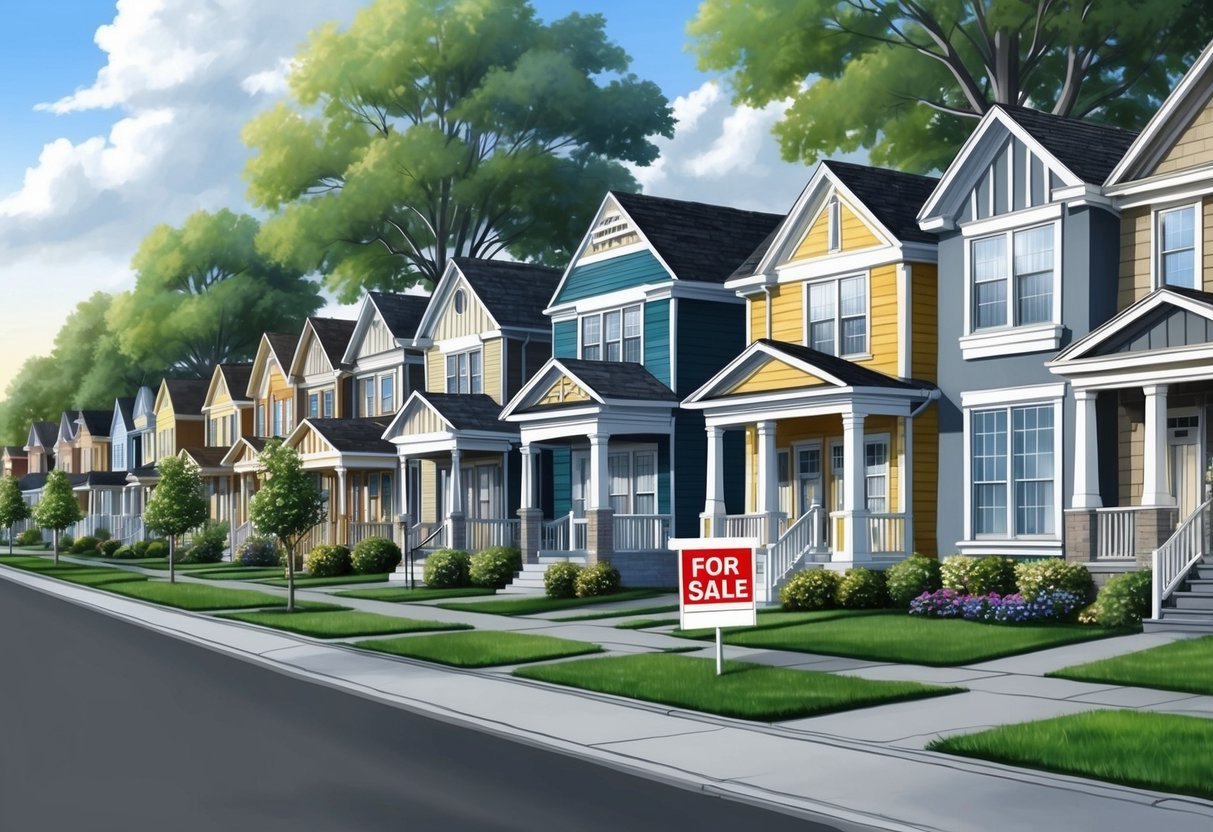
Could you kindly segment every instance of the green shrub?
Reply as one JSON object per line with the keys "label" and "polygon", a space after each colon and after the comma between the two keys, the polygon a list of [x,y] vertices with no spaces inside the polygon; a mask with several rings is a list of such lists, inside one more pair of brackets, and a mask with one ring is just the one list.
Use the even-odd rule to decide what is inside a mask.
{"label": "green shrub", "polygon": [[380,537],[368,537],[356,544],[352,552],[352,569],[355,574],[374,574],[392,571],[402,560],[401,550],[391,539]]}
{"label": "green shrub", "polygon": [[571,598],[576,596],[576,580],[583,568],[581,565],[565,561],[560,561],[549,566],[544,575],[545,594],[552,598]]}
{"label": "green shrub", "polygon": [[99,540],[91,535],[85,535],[76,539],[70,545],[60,541],[61,548],[66,546],[71,553],[76,554],[92,554],[96,552]]}
{"label": "green shrub", "polygon": [[958,555],[947,558],[943,561],[940,571],[943,587],[971,595],[987,595],[993,593],[1001,595],[1013,593],[1016,587],[1015,562],[1008,558],[992,556],[972,557]]}
{"label": "green shrub", "polygon": [[1072,593],[1082,599],[1088,598],[1092,583],[1092,578],[1086,567],[1081,564],[1072,564],[1060,559],[1049,559],[1033,562],[1015,564],[1016,584],[1019,592],[1027,601],[1034,601],[1040,593],[1060,590]]}
{"label": "green shrub", "polygon": [[574,580],[576,596],[580,598],[605,596],[618,592],[621,584],[621,579],[619,570],[606,561],[601,561],[590,566],[584,567]]}
{"label": "green shrub", "polygon": [[238,547],[236,560],[242,565],[267,567],[279,565],[279,554],[276,542],[273,538],[262,536],[250,536]]}
{"label": "green shrub", "polygon": [[129,545],[122,545],[114,551],[112,556],[116,559],[134,559],[138,557],[133,547]]}
{"label": "green shrub", "polygon": [[61,551],[70,551],[75,543],[72,535],[65,532],[60,535],[60,539],[59,543]]}
{"label": "green shrub", "polygon": [[306,555],[305,568],[310,577],[333,577],[348,574],[351,569],[351,552],[347,547],[340,545],[317,545]]}
{"label": "green shrub", "polygon": [[168,546],[167,541],[160,539],[149,541],[145,549],[144,557],[151,558],[167,558],[168,554]]}
{"label": "green shrub", "polygon": [[144,540],[135,541],[131,546],[136,558],[142,558],[146,557],[146,552],[148,547],[152,541],[146,539]]}
{"label": "green shrub", "polygon": [[887,591],[892,604],[898,607],[908,608],[912,600],[925,592],[932,592],[941,588],[940,563],[935,559],[914,553],[914,555],[890,566],[885,573]]}
{"label": "green shrub", "polygon": [[834,606],[837,593],[843,579],[839,573],[820,568],[801,570],[793,575],[780,590],[780,600],[784,609],[792,611],[829,609]]}
{"label": "green shrub", "polygon": [[499,589],[505,587],[522,567],[521,552],[511,547],[499,546],[486,549],[472,556],[469,568],[469,579],[473,585]]}
{"label": "green shrub", "polygon": [[15,545],[25,547],[41,545],[43,541],[41,530],[35,528],[31,528],[20,533],[15,540]]}
{"label": "green shrub", "polygon": [[188,563],[215,563],[221,561],[228,544],[229,525],[225,522],[208,520],[194,537],[191,544],[181,559]]}
{"label": "green shrub", "polygon": [[429,555],[424,562],[423,578],[427,587],[442,588],[464,587],[469,585],[470,555],[465,551],[449,549],[441,549]]}
{"label": "green shrub", "polygon": [[122,547],[121,541],[109,539],[102,542],[99,546],[101,554],[106,557],[114,557],[116,552]]}
{"label": "green shrub", "polygon": [[838,587],[835,600],[839,606],[848,609],[880,608],[886,606],[888,602],[885,577],[883,573],[860,567],[847,569]]}
{"label": "green shrub", "polygon": [[[296,573],[304,570],[304,565],[306,552],[297,549],[294,555],[294,561],[293,568]],[[285,547],[278,547],[278,559],[275,565],[282,566],[285,574],[288,564],[287,552]]]}
{"label": "green shrub", "polygon": [[1151,570],[1147,569],[1114,577],[1101,589],[1093,606],[1095,620],[1101,627],[1130,627],[1141,623],[1142,618],[1151,615],[1153,595]]}
{"label": "green shrub", "polygon": [[103,542],[110,540],[112,536],[110,529],[103,527],[99,527],[94,532],[94,536],[98,541]]}

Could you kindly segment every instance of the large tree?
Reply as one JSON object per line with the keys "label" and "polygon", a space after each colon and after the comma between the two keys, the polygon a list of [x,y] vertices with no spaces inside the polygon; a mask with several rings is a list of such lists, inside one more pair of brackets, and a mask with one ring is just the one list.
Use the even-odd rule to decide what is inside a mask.
{"label": "large tree", "polygon": [[979,116],[995,104],[1019,105],[1066,116],[1089,118],[1127,127],[1141,127],[1209,39],[1213,24],[1206,0],[832,0],[788,0],[778,3],[754,3],[749,0],[705,0],[688,28],[702,69],[727,71],[739,101],[758,107],[789,98],[793,102],[775,129],[786,159],[811,162],[824,155],[867,148],[873,161],[919,172],[945,168]]}
{"label": "large tree", "polygon": [[178,375],[208,378],[216,364],[251,359],[263,331],[298,330],[304,319],[322,305],[318,284],[300,270],[274,262],[257,252],[254,244],[259,228],[258,220],[223,209],[213,214],[201,211],[191,214],[179,228],[160,224],[145,237],[131,263],[137,278],[134,290],[117,298],[106,320],[123,354],[137,365],[163,367]]}
{"label": "large tree", "polygon": [[259,242],[270,255],[304,270],[319,269],[342,300],[352,301],[365,289],[397,290],[437,281],[451,256],[491,257],[503,253],[553,264],[566,261],[607,188],[636,189],[635,181],[620,160],[646,166],[658,156],[650,137],[673,135],[672,110],[656,85],[628,73],[630,58],[605,36],[603,16],[573,14],[545,25],[526,0],[378,0],[358,13],[346,31],[330,24],[315,31],[296,59],[289,77],[291,100],[259,116],[246,127],[244,139],[257,152],[245,168],[253,203],[280,213],[266,222]]}
{"label": "large tree", "polygon": [[145,525],[149,530],[167,537],[169,546],[169,582],[175,582],[176,543],[179,536],[202,526],[208,518],[209,506],[201,476],[197,467],[184,459],[174,456],[162,459],[157,464],[159,479],[145,508],[143,516]]}

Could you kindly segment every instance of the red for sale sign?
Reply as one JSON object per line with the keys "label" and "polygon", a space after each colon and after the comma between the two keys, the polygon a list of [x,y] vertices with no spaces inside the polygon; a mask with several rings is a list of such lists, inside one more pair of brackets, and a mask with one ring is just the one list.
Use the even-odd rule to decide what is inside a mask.
{"label": "red for sale sign", "polygon": [[756,623],[755,566],[756,541],[749,539],[728,538],[672,539],[669,545],[679,552],[680,618],[683,629],[709,627],[752,626]]}

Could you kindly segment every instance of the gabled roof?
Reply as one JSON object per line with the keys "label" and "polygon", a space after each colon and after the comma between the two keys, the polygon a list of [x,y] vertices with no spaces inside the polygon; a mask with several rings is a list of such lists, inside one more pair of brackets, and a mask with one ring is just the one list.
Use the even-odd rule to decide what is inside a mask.
{"label": "gabled roof", "polygon": [[309,342],[313,337],[320,346],[332,368],[337,370],[342,364],[343,358],[355,330],[356,321],[352,320],[311,316],[306,320],[289,365],[289,371],[292,376],[301,376]]}
{"label": "gabled roof", "polygon": [[[1062,368],[1071,362],[1102,355],[1108,351],[1115,351],[1138,330],[1149,325],[1169,310],[1191,313],[1201,325],[1193,332],[1189,332],[1193,327],[1180,318],[1175,323],[1185,331],[1176,335],[1191,335],[1196,341],[1209,342],[1213,333],[1213,294],[1183,287],[1163,286],[1150,293],[1060,352],[1047,364],[1052,368]],[[1152,346],[1144,344],[1145,349],[1133,351],[1148,351]],[[1166,349],[1155,345],[1154,349]]]}
{"label": "gabled roof", "polygon": [[127,482],[128,470],[120,471],[95,471],[79,475],[80,479],[73,484],[75,490],[84,490],[101,487],[109,487],[113,488],[124,487]]}
{"label": "gabled roof", "polygon": [[239,439],[227,450],[221,462],[225,466],[233,466],[237,461],[245,449],[252,450],[254,454],[259,454],[264,448],[267,440],[263,438],[245,436]]}
{"label": "gabled roof", "polygon": [[419,326],[430,301],[430,296],[369,292],[363,298],[355,323],[355,327],[341,360],[344,365],[353,365],[357,362],[358,354],[367,332],[376,316],[380,318],[398,344],[410,343],[417,335]]}
{"label": "gabled roof", "polygon": [[48,449],[53,448],[57,440],[58,430],[58,424],[50,421],[34,421],[31,426],[25,449],[28,450],[36,445]]}
{"label": "gabled roof", "polygon": [[130,431],[134,426],[134,415],[135,397],[117,397],[115,401],[115,405],[111,416],[110,433],[112,437],[116,426],[120,426],[125,431]]}
{"label": "gabled roof", "polygon": [[[675,405],[679,399],[672,390],[655,377],[642,364],[565,358],[551,358],[523,387],[501,412],[500,418],[505,420],[519,413],[551,410],[569,407],[628,405]],[[551,392],[553,385],[563,385],[562,379],[566,379],[577,388],[575,397],[566,401],[543,403],[542,398]]]}
{"label": "gabled roof", "polygon": [[266,333],[262,334],[250,371],[249,378],[244,394],[247,398],[255,398],[259,392],[256,388],[266,372],[269,361],[273,359],[285,376],[289,371],[298,339],[298,335],[291,335],[287,333]]}
{"label": "gabled roof", "polygon": [[76,421],[76,414],[71,411],[65,411],[61,413],[56,440],[56,444],[65,441],[69,442],[74,440],[78,431],[78,425]]}
{"label": "gabled roof", "polygon": [[29,473],[18,478],[18,488],[23,492],[38,491],[44,486],[48,473]]}
{"label": "gabled roof", "polygon": [[454,394],[414,391],[392,421],[384,435],[392,436],[402,429],[417,407],[426,407],[435,413],[454,431],[475,431],[518,434],[517,425],[500,421],[501,407],[487,394]]}
{"label": "gabled roof", "polygon": [[169,398],[175,415],[201,415],[210,381],[202,379],[164,379],[162,383],[162,389]]}
{"label": "gabled roof", "polygon": [[[221,364],[216,366],[216,373],[223,379],[229,394],[235,400],[241,400],[248,395],[247,391],[253,368],[253,363],[239,363],[237,364]],[[208,391],[208,399],[212,392]]]}
{"label": "gabled roof", "polygon": [[87,428],[90,435],[96,438],[102,438],[109,437],[112,425],[113,411],[93,410],[81,410],[78,414],[77,422]]}
{"label": "gabled roof", "polygon": [[550,320],[541,313],[551,298],[560,280],[561,270],[534,265],[504,261],[459,257],[451,261],[464,276],[499,327],[550,329]]}
{"label": "gabled roof", "polygon": [[26,458],[27,455],[24,447],[18,446],[5,446],[2,453],[10,458]]}
{"label": "gabled roof", "polygon": [[365,453],[395,455],[395,446],[382,438],[392,420],[385,418],[360,418],[338,419],[309,418],[303,420],[287,440],[288,444],[293,444],[309,427],[322,437],[336,450],[343,453]]}
{"label": "gabled roof", "polygon": [[137,417],[141,415],[145,415],[150,419],[154,419],[154,411],[155,401],[157,394],[147,386],[143,386],[137,391],[133,411],[133,416]]}
{"label": "gabled roof", "polygon": [[224,460],[230,449],[219,447],[203,447],[201,448],[183,448],[178,452],[178,456],[190,459],[200,468],[205,469],[221,467]]}

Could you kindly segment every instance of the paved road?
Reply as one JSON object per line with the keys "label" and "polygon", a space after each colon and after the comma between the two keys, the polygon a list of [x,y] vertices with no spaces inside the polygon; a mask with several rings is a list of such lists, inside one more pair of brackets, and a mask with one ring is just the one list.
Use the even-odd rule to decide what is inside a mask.
{"label": "paved road", "polygon": [[116,832],[222,830],[233,832],[404,830],[511,830],[639,832],[643,830],[824,830],[828,827],[627,775],[586,762],[457,727],[292,678],[108,617],[0,579],[0,830],[7,832]]}

